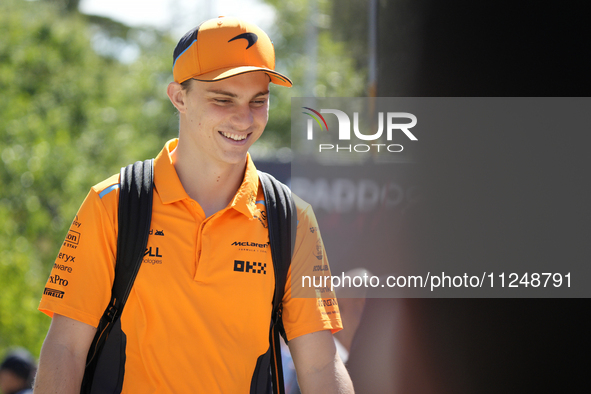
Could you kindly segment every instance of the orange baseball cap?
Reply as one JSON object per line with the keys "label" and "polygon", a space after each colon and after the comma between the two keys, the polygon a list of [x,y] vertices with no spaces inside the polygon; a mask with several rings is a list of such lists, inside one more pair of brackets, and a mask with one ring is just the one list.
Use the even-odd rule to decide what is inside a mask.
{"label": "orange baseball cap", "polygon": [[273,83],[284,86],[291,87],[292,83],[288,77],[275,71],[275,57],[273,44],[265,32],[254,24],[232,17],[218,17],[204,22],[187,33],[178,43],[173,55],[173,71],[174,81],[180,83],[192,78],[201,81],[211,82],[254,71],[265,71]]}

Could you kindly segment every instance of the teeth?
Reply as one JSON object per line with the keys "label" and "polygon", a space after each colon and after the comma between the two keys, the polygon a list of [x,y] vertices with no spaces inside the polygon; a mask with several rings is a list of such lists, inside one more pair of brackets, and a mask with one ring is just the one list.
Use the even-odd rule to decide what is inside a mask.
{"label": "teeth", "polygon": [[226,137],[232,139],[236,141],[239,141],[243,140],[248,136],[246,135],[237,135],[231,134],[224,132],[220,131],[221,134]]}

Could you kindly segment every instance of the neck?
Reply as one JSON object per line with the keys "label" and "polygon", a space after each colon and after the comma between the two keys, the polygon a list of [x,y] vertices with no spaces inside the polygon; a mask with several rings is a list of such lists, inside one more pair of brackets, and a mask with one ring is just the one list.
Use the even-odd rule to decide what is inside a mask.
{"label": "neck", "polygon": [[206,218],[225,208],[231,202],[242,183],[246,166],[246,161],[236,164],[232,164],[220,162],[214,162],[189,149],[179,140],[177,147],[171,154],[172,160],[178,176],[183,186],[189,197],[198,202],[204,211]]}

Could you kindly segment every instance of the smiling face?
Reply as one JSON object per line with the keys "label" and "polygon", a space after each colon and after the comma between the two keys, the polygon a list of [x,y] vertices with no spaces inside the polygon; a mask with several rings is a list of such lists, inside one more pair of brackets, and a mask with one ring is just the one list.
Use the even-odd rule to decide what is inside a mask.
{"label": "smiling face", "polygon": [[180,112],[180,143],[188,144],[191,151],[195,154],[197,159],[212,163],[236,165],[245,165],[247,152],[250,147],[262,134],[267,123],[268,117],[269,89],[269,77],[263,72],[251,72],[215,82],[209,82],[191,81],[190,89],[183,89],[177,84],[169,94],[173,103]]}

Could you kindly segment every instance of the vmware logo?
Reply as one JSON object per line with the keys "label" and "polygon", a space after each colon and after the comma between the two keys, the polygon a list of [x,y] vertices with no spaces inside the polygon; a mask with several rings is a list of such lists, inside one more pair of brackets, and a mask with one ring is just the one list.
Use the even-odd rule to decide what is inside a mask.
{"label": "vmware logo", "polygon": [[[417,123],[417,119],[415,115],[405,112],[378,112],[377,132],[371,133],[361,133],[359,125],[359,112],[353,112],[353,119],[352,126],[349,115],[343,111],[336,109],[321,109],[318,111],[309,107],[301,107],[307,111],[302,113],[311,117],[307,120],[306,135],[308,140],[314,140],[314,120],[321,132],[334,133],[334,131],[329,129],[325,117],[321,114],[332,114],[336,116],[338,123],[338,141],[350,142],[352,138],[351,128],[353,129],[354,139],[365,141],[375,141],[383,137],[385,128],[386,140],[390,142],[395,134],[405,135],[410,141],[418,141],[416,137],[409,129],[413,128]],[[370,143],[352,144],[333,144],[319,143],[318,148],[320,153],[327,151],[338,152],[369,152],[373,150],[378,152],[385,151],[393,153],[402,152],[404,148],[401,144]]]}

